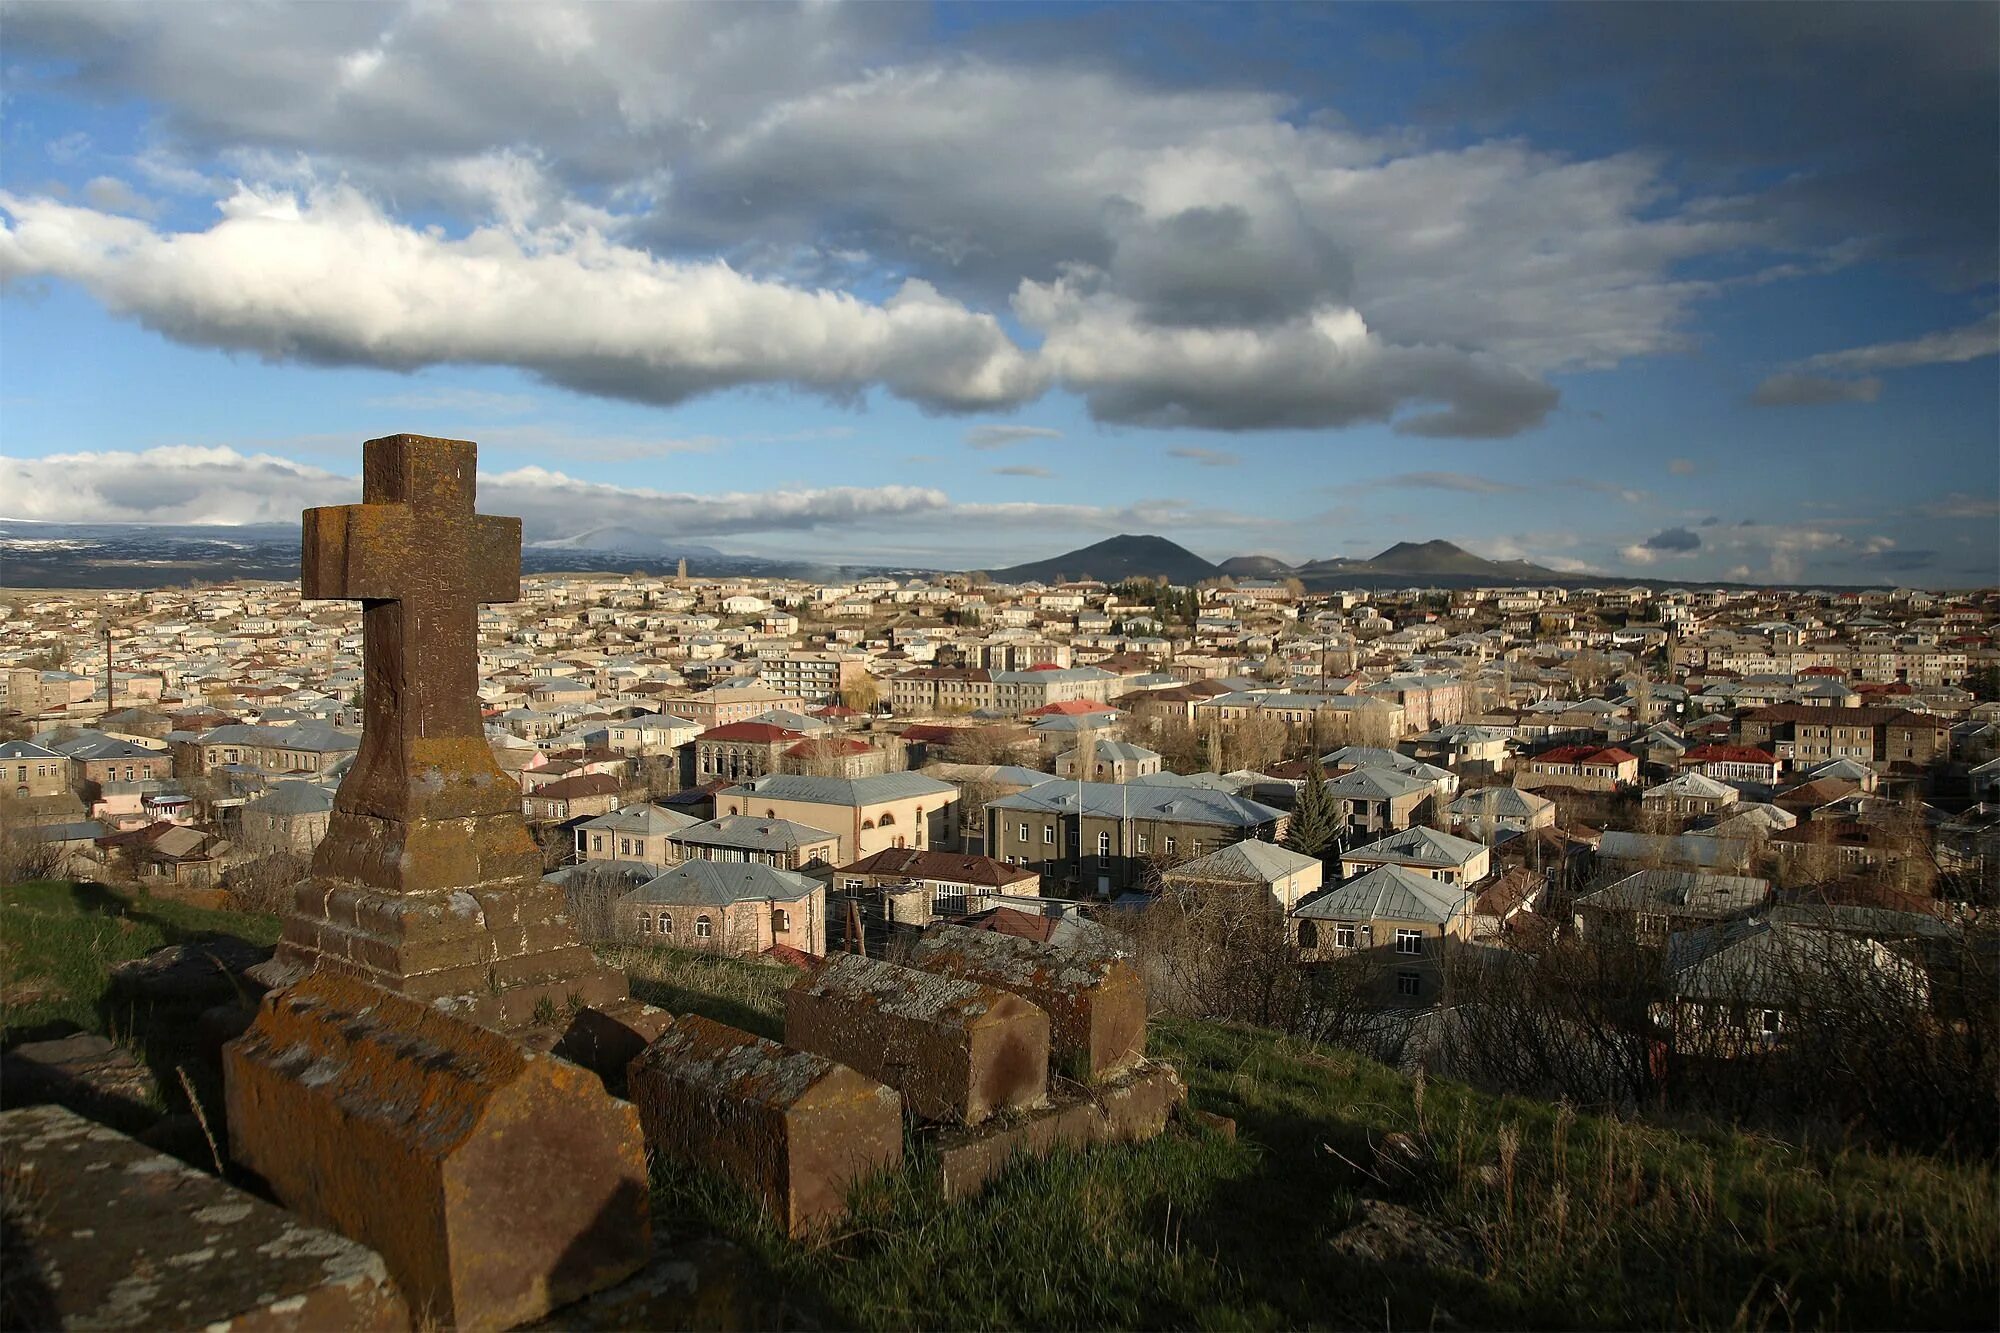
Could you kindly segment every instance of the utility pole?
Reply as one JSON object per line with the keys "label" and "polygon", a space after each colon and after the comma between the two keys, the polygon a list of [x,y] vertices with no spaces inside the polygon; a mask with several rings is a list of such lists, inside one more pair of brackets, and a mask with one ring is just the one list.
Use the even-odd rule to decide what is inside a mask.
{"label": "utility pole", "polygon": [[112,632],[108,617],[103,627],[106,662],[105,666],[106,694],[105,717],[109,717],[114,707],[115,693],[112,654]]}

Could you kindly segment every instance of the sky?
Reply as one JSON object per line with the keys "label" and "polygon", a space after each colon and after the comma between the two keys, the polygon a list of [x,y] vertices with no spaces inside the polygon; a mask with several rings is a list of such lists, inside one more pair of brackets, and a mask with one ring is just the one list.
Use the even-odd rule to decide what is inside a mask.
{"label": "sky", "polygon": [[2000,583],[2000,12],[1992,4],[1181,5],[117,4],[0,4],[0,517],[54,522],[293,523],[301,506],[357,500],[360,441],[400,430],[480,441],[482,509],[525,516],[528,541],[983,569],[1054,554],[1118,533],[1159,533],[1206,556],[1353,557],[1428,538],[1567,571],[1682,579],[1963,586]]}

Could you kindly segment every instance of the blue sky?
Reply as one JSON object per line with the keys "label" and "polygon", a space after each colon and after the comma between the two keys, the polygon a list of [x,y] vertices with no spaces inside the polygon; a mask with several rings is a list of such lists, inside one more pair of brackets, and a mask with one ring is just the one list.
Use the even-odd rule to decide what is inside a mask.
{"label": "blue sky", "polygon": [[486,509],[525,515],[530,541],[707,546],[766,555],[996,567],[1124,532],[1160,532],[1206,555],[1353,556],[1428,537],[1560,568],[1682,579],[1973,584],[2000,581],[2000,323],[1996,318],[1998,8],[1984,5],[736,6],[126,5],[5,5],[0,95],[0,516],[51,521],[288,522],[302,505],[352,498],[360,440],[399,429],[480,440]]}

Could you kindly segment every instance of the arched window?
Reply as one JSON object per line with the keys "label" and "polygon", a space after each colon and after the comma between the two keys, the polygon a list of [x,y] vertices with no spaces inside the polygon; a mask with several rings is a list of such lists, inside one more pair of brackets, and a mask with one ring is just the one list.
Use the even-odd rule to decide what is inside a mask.
{"label": "arched window", "polygon": [[884,828],[893,826],[895,821],[892,813],[885,812],[879,819],[878,826]]}
{"label": "arched window", "polygon": [[864,831],[876,828],[874,821],[865,819],[862,822],[861,827]]}
{"label": "arched window", "polygon": [[673,919],[670,913],[662,911],[659,916],[658,927],[660,935],[672,936],[674,929]]}
{"label": "arched window", "polygon": [[775,819],[777,818],[775,810],[767,807],[765,818],[770,819]]}
{"label": "arched window", "polygon": [[641,933],[651,933],[653,928],[653,919],[650,913],[641,911],[638,916],[639,929]]}
{"label": "arched window", "polygon": [[1301,949],[1313,949],[1318,947],[1318,926],[1316,922],[1309,919],[1299,921],[1298,934],[1298,944]]}
{"label": "arched window", "polygon": [[772,927],[775,932],[785,932],[790,929],[789,914],[786,909],[774,908],[772,915]]}
{"label": "arched window", "polygon": [[695,925],[695,933],[698,938],[707,939],[712,937],[713,924],[712,919],[708,914],[704,913],[697,917]]}
{"label": "arched window", "polygon": [[895,847],[899,849],[906,847],[906,842],[905,838],[898,836],[895,840]]}

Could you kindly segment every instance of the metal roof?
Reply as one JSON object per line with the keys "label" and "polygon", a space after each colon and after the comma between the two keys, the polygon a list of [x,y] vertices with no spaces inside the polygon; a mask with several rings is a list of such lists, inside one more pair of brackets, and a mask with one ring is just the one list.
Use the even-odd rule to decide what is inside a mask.
{"label": "metal roof", "polygon": [[1447,885],[1399,865],[1385,865],[1311,896],[1294,909],[1292,915],[1310,919],[1355,921],[1377,919],[1428,921],[1443,926],[1470,909],[1476,896],[1460,887]]}

